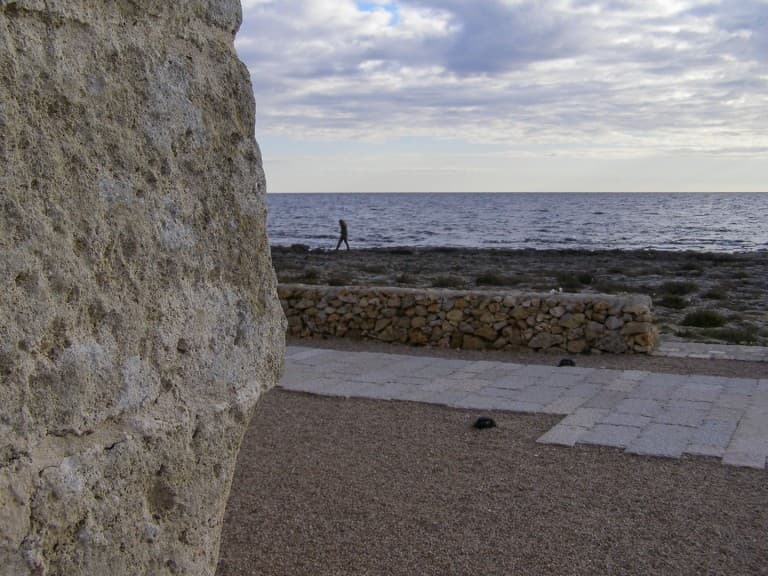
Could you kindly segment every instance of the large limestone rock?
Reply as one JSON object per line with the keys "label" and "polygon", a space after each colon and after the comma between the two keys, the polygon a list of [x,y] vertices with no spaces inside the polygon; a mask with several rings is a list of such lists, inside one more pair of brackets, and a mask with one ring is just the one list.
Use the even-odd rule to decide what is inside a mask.
{"label": "large limestone rock", "polygon": [[253,137],[254,106],[248,72],[233,52],[233,38],[241,20],[238,0],[0,0],[0,574],[72,575],[213,574],[222,519],[240,440],[260,393],[275,383],[282,362],[284,321],[277,298],[265,232],[265,187],[259,152]]}

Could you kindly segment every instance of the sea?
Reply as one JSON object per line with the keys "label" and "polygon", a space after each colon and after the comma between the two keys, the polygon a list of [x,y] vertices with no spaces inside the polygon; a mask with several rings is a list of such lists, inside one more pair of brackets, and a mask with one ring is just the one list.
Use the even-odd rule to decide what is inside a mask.
{"label": "sea", "polygon": [[268,234],[272,245],[286,246],[300,244],[313,248],[334,249],[339,236],[339,218],[347,221],[350,247],[354,248],[389,247],[469,247],[473,248],[666,250],[728,253],[768,251],[768,193],[315,193],[289,194],[269,193],[267,197],[268,211]]}

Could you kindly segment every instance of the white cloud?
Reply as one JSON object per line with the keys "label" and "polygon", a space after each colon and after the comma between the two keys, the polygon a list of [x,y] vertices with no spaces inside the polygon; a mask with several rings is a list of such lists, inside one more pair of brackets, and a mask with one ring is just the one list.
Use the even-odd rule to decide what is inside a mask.
{"label": "white cloud", "polygon": [[378,0],[361,4],[348,0],[245,0],[243,25],[235,45],[252,72],[257,102],[257,131],[263,135],[278,135],[298,139],[385,141],[404,137],[459,138],[473,145],[484,143],[518,147],[522,144],[542,155],[604,154],[606,150],[629,158],[661,153],[729,154],[763,156],[768,145],[768,3],[764,0],[714,1],[662,0],[555,0],[543,4],[532,0]]}

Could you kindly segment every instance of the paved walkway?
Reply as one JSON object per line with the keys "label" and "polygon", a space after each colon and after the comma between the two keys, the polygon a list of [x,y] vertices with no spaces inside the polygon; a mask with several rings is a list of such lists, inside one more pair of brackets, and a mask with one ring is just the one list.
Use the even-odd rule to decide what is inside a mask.
{"label": "paved walkway", "polygon": [[341,351],[289,345],[286,352],[286,370],[279,386],[287,389],[324,395],[424,402],[469,409],[496,410],[563,415],[564,419],[537,440],[542,443],[566,445],[592,444],[624,448],[627,453],[678,458],[684,454],[718,457],[727,465],[765,469],[768,456],[768,369],[764,380],[664,374],[639,371],[515,364],[495,361],[451,359],[369,352]]}
{"label": "paved walkway", "polygon": [[756,362],[768,362],[768,347],[733,345],[727,345],[696,343],[675,340],[670,338],[663,338],[652,355],[657,356],[678,357],[704,359],[749,361]]}

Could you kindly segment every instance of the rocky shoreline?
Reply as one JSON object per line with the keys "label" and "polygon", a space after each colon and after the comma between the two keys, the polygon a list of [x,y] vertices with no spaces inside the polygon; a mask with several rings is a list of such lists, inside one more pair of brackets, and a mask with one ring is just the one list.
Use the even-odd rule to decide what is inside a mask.
{"label": "rocky shoreline", "polygon": [[768,345],[768,255],[764,253],[745,253],[731,254],[647,251],[538,250],[400,247],[384,249],[365,249],[345,251],[311,250],[301,245],[288,247],[272,246],[272,258],[280,283],[324,284],[334,286],[432,287],[473,290],[559,292],[621,294],[642,294],[652,297],[655,319],[663,336],[701,342]]}

